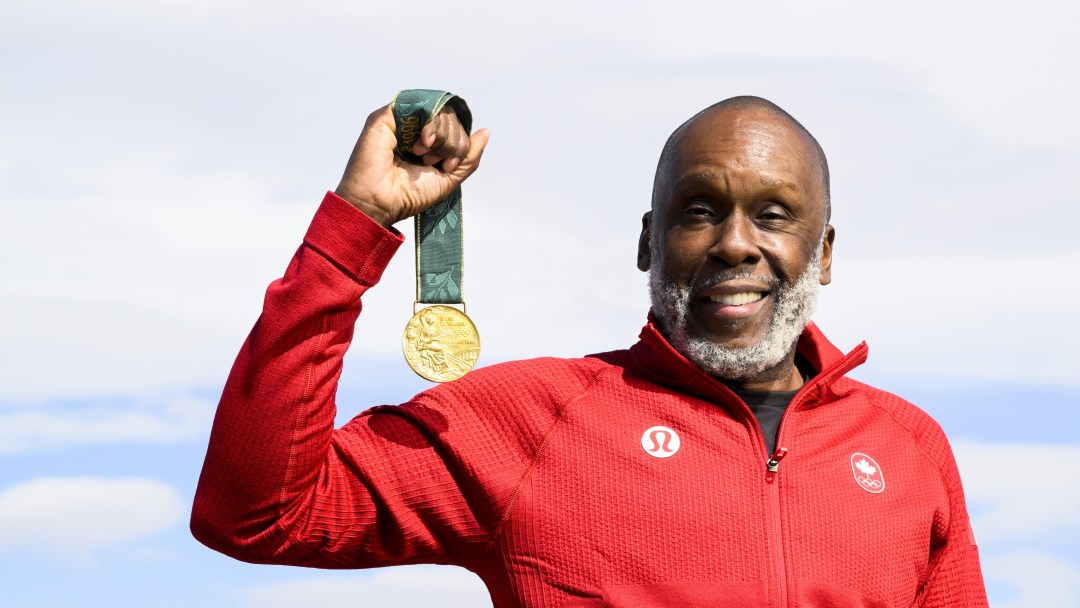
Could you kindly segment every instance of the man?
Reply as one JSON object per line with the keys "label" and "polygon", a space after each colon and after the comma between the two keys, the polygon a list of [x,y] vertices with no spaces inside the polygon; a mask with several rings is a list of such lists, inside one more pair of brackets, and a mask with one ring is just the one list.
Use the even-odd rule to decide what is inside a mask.
{"label": "man", "polygon": [[192,531],[203,543],[241,560],[338,568],[429,562],[462,565],[481,576],[498,606],[975,606],[987,603],[958,474],[942,430],[914,405],[843,376],[866,359],[865,343],[844,356],[809,322],[818,285],[830,282],[833,241],[826,160],[813,137],[783,110],[760,98],[733,98],[707,109],[680,127],[665,145],[639,243],[638,267],[651,273],[652,316],[632,348],[573,360],[542,359],[493,365],[418,395],[404,405],[371,409],[333,431],[335,387],[364,292],[375,283],[402,238],[389,227],[433,204],[475,171],[489,134],[480,130],[469,139],[451,111],[423,130],[414,150],[425,164],[411,166],[394,157],[394,123],[388,107],[370,116],[336,193],[326,196],[285,276],[269,286],[264,311],[235,363],[220,404],[193,511]]}

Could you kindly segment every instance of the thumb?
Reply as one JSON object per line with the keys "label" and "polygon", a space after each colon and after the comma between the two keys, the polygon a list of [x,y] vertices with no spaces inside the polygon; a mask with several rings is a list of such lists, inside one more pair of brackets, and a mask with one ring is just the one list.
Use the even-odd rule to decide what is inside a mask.
{"label": "thumb", "polygon": [[469,150],[466,156],[448,175],[456,184],[460,184],[479,168],[479,163],[490,137],[490,131],[485,128],[477,131],[470,136],[470,145]]}

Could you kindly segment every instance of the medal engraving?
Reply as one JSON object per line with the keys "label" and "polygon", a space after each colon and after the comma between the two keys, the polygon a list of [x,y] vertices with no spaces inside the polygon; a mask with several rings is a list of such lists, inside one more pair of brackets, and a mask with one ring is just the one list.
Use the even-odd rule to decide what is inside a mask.
{"label": "medal engraving", "polygon": [[453,307],[438,305],[425,308],[416,313],[407,324],[403,337],[403,351],[407,362],[418,375],[433,382],[446,382],[460,378],[472,369],[479,357],[480,343],[476,327],[464,313]]}

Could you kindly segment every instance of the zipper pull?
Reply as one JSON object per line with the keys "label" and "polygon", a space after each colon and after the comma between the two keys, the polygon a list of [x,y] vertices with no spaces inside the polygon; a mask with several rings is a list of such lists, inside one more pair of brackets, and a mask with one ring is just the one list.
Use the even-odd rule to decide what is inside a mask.
{"label": "zipper pull", "polygon": [[774,453],[767,463],[767,468],[768,472],[775,473],[777,472],[779,463],[786,455],[788,451],[787,448],[779,447]]}

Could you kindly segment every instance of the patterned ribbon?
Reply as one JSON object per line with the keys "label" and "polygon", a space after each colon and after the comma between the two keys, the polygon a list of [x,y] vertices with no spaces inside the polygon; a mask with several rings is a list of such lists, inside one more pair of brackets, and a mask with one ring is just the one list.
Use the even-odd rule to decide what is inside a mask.
{"label": "patterned ribbon", "polygon": [[[462,195],[460,188],[456,188],[449,196],[415,218],[417,282],[417,303],[462,304],[463,256],[462,217],[461,210]],[[397,153],[407,161],[419,163],[423,161],[411,151],[424,126],[431,122],[444,106],[450,105],[467,133],[471,133],[472,115],[464,100],[446,91],[418,89],[400,91],[394,100],[393,107],[397,137]]]}

